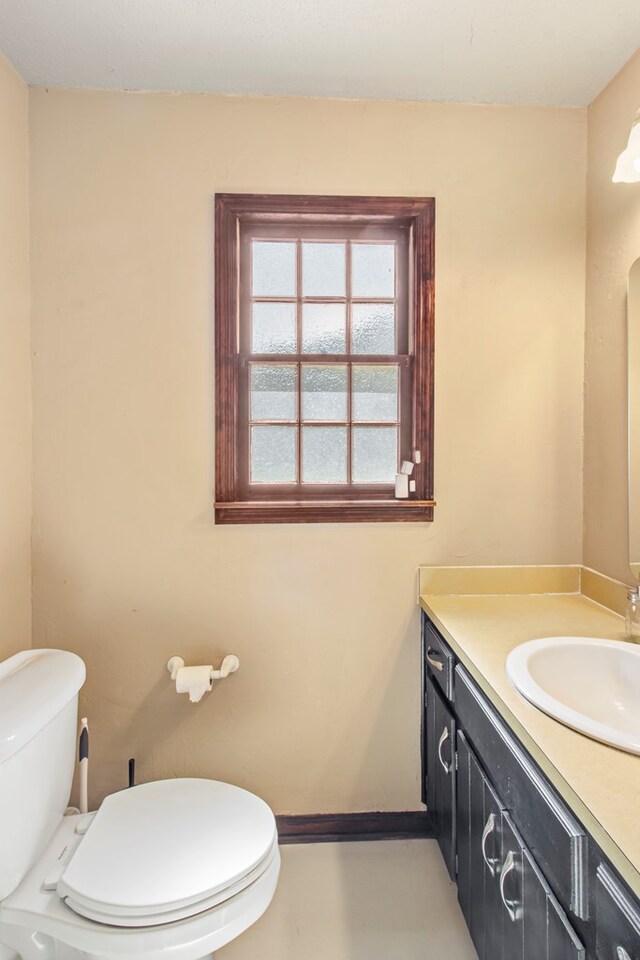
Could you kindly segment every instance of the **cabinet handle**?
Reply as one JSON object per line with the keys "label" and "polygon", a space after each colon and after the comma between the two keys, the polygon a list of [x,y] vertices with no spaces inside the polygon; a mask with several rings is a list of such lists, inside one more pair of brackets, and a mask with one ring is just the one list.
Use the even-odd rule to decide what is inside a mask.
{"label": "cabinet handle", "polygon": [[443,671],[444,667],[444,663],[433,656],[437,653],[432,647],[428,647],[426,653],[426,658],[431,667],[441,672]]}
{"label": "cabinet handle", "polygon": [[486,842],[489,836],[495,831],[496,823],[496,817],[494,813],[491,813],[488,818],[484,828],[481,839],[481,848],[483,859],[492,877],[496,875],[496,869],[498,862],[498,858],[488,858],[486,851]]}
{"label": "cabinet handle", "polygon": [[507,899],[505,895],[504,888],[507,877],[516,867],[513,851],[509,851],[501,869],[499,884],[501,898],[504,905],[512,922],[516,922],[519,918],[518,904],[517,901]]}
{"label": "cabinet handle", "polygon": [[444,770],[447,775],[451,772],[451,764],[449,764],[443,759],[442,752],[442,748],[445,742],[449,736],[449,732],[447,727],[445,726],[441,735],[439,739],[437,748],[438,756],[440,762]]}
{"label": "cabinet handle", "polygon": [[616,956],[617,960],[632,960],[629,954],[625,948],[621,946],[617,946],[616,951]]}

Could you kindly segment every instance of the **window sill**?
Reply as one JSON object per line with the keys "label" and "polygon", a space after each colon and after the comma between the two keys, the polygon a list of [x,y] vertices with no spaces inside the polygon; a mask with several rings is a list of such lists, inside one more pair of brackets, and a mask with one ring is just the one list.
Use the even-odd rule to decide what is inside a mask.
{"label": "window sill", "polygon": [[382,522],[433,522],[434,500],[382,500],[337,502],[333,501],[269,501],[215,502],[215,519],[218,524],[287,523]]}

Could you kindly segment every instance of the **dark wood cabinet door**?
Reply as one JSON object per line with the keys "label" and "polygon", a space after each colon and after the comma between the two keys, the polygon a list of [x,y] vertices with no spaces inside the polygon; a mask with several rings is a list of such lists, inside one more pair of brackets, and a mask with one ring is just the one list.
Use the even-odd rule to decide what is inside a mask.
{"label": "dark wood cabinet door", "polygon": [[430,816],[434,837],[439,835],[440,827],[439,820],[440,816],[438,790],[438,780],[436,751],[437,747],[436,722],[436,702],[437,696],[433,682],[427,674],[425,678],[425,730],[424,734],[425,752],[424,762],[426,782],[426,805]]}
{"label": "dark wood cabinet door", "polygon": [[566,914],[550,891],[547,896],[547,928],[548,960],[585,960],[585,949],[571,926]]}
{"label": "dark wood cabinet door", "polygon": [[537,866],[528,852],[524,850],[523,859],[523,901],[525,905],[523,918],[524,928],[524,960],[548,960],[547,947],[547,893]]}
{"label": "dark wood cabinet door", "polygon": [[455,857],[456,853],[455,836],[456,785],[455,768],[455,721],[453,715],[430,677],[426,677],[426,697],[427,701],[426,726],[427,807],[431,817],[434,834],[439,844],[448,870],[452,880],[456,877]]}
{"label": "dark wood cabinet door", "polygon": [[546,880],[528,849],[523,849],[523,913],[524,935],[524,960],[585,960],[585,950],[577,935],[571,926],[566,914],[552,892]]}
{"label": "dark wood cabinet door", "polygon": [[487,922],[487,911],[485,905],[485,863],[483,857],[483,847],[485,820],[484,806],[485,778],[464,734],[458,731],[457,739],[456,843],[458,874],[458,899],[477,953],[480,960],[490,960],[490,955],[486,954],[485,941]]}
{"label": "dark wood cabinet door", "polygon": [[483,774],[483,804],[482,825],[480,831],[479,844],[484,880],[483,905],[485,916],[484,943],[484,960],[502,960],[502,907],[499,888],[499,878],[502,862],[502,840],[501,819],[503,806],[489,782]]}
{"label": "dark wood cabinet door", "polygon": [[501,956],[502,960],[524,960],[524,910],[523,869],[523,844],[507,812],[502,810],[501,821],[501,864],[497,878],[497,888],[499,893],[501,907],[502,951]]}
{"label": "dark wood cabinet door", "polygon": [[530,852],[526,847],[507,813],[502,813],[502,848],[503,860],[499,880],[502,908],[502,960],[584,960],[586,952]]}

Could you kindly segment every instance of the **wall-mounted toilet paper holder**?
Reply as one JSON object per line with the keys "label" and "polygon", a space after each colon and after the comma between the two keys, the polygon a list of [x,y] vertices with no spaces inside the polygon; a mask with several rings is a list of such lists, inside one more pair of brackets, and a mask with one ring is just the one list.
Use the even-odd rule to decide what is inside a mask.
{"label": "wall-mounted toilet paper holder", "polygon": [[183,658],[178,656],[172,656],[166,664],[172,680],[176,682],[176,692],[181,693],[188,693],[191,702],[198,702],[204,694],[212,689],[213,680],[223,679],[236,672],[240,665],[238,657],[234,655],[226,655],[223,660],[219,670],[214,670],[212,665],[195,666],[187,667]]}

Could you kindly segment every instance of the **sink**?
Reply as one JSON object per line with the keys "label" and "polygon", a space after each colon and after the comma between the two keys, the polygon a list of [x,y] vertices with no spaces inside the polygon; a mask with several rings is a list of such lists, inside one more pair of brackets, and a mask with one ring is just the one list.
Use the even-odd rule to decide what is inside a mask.
{"label": "sink", "polygon": [[562,723],[590,737],[634,754],[640,754],[640,648],[630,643],[605,639],[574,637],[549,637],[524,642],[508,655],[506,667],[509,678],[518,691],[536,707]]}

